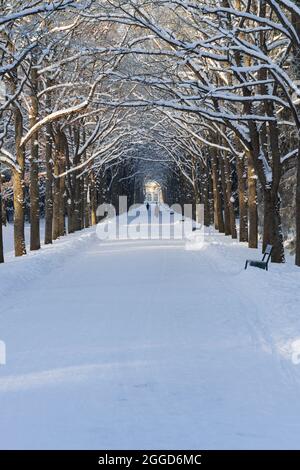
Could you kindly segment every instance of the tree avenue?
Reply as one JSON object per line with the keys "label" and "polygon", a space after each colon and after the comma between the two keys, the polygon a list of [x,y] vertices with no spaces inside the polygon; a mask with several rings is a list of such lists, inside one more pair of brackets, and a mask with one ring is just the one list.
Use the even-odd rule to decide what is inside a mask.
{"label": "tree avenue", "polygon": [[[127,195],[130,203],[143,202],[142,184],[149,175],[161,185],[166,203],[204,204],[204,223],[256,249],[260,239],[264,249],[268,243],[273,246],[272,261],[280,263],[285,261],[284,245],[295,255],[295,263],[300,267],[300,154],[299,135],[300,69],[299,58],[300,36],[300,2],[285,0],[225,0],[193,1],[95,0],[27,1],[0,1],[0,166],[0,263],[4,261],[2,226],[13,221],[15,256],[26,255],[26,246],[37,251],[43,243],[48,244],[57,238],[97,223],[97,207],[104,202],[115,204],[119,195]],[[30,244],[25,239],[25,225],[30,222]],[[41,241],[40,220],[45,218],[45,236]]]}

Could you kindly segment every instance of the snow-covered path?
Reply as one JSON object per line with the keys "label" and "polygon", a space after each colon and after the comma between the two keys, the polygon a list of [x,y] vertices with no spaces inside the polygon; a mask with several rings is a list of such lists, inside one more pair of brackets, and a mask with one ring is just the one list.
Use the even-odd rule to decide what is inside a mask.
{"label": "snow-covered path", "polygon": [[299,272],[291,266],[272,266],[269,273],[253,269],[242,271],[246,256],[259,256],[256,252],[212,232],[207,244],[200,251],[186,251],[184,241],[123,241],[100,243],[92,228],[83,233],[68,237],[34,255],[1,266],[0,277],[2,285],[13,286],[13,279],[17,290],[1,298],[0,337],[7,345],[7,365],[0,368],[0,448],[91,448],[105,449],[248,448],[300,448],[300,365],[293,364],[291,343],[300,337],[300,315]]}

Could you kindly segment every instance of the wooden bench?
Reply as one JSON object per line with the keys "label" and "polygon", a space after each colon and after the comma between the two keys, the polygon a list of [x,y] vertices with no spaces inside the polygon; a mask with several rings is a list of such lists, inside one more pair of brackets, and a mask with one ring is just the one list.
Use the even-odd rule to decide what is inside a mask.
{"label": "wooden bench", "polygon": [[248,265],[260,268],[261,269],[268,270],[268,263],[269,263],[273,248],[272,245],[267,245],[265,250],[263,254],[263,257],[261,261],[257,260],[246,260],[245,267],[246,270],[248,266]]}

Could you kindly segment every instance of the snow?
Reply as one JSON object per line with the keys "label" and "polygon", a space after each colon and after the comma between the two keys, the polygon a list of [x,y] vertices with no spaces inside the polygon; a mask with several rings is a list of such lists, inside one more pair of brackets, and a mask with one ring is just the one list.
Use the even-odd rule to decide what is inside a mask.
{"label": "snow", "polygon": [[[290,263],[283,265],[271,264],[269,272],[253,268],[243,270],[245,258],[261,258],[259,252],[211,230],[207,231],[204,244],[197,244],[198,231],[194,232],[194,250],[190,250],[193,240],[128,239],[103,241],[97,238],[95,227],[63,238],[23,258],[13,259],[0,267],[0,339],[6,343],[7,364],[0,367],[0,447],[4,449],[78,448],[95,449],[179,449],[183,448],[226,449],[299,448],[300,420],[300,367],[299,362],[300,316],[299,270]],[[146,223],[147,217],[145,208],[141,207],[140,222]],[[179,215],[175,214],[175,225],[179,227]],[[121,225],[127,217],[124,213],[120,218]],[[152,219],[156,234],[157,218]],[[165,216],[168,209],[161,206]]]}
{"label": "snow", "polygon": [[[11,260],[14,256],[14,227],[13,223],[7,223],[7,225],[3,227],[3,236],[4,252],[6,260]],[[29,250],[30,243],[30,224],[26,222],[25,225],[25,238],[27,250]],[[40,219],[40,229],[41,243],[44,239],[45,229],[45,223],[44,219]]]}

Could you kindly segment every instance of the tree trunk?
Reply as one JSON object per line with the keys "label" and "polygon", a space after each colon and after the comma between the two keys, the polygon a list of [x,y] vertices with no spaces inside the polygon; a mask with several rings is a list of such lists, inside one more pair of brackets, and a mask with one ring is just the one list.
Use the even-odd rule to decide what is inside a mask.
{"label": "tree trunk", "polygon": [[208,160],[205,167],[204,182],[203,194],[204,200],[204,226],[209,227],[211,223],[211,219],[210,198],[210,194],[211,176],[208,165]]}
{"label": "tree trunk", "polygon": [[84,181],[84,177],[81,177],[80,182],[80,223],[80,230],[84,229],[85,217],[85,196]]}
{"label": "tree trunk", "polygon": [[215,228],[220,231],[218,232],[224,233],[224,223],[222,210],[222,206],[220,190],[220,186],[218,166],[218,160],[215,154],[214,156],[213,156],[212,167],[213,192],[214,208],[214,220]]}
{"label": "tree trunk", "polygon": [[296,194],[296,251],[295,264],[300,267],[300,144],[299,146],[298,152],[297,167],[297,173]]}
{"label": "tree trunk", "polygon": [[[76,172],[71,173],[73,174],[68,174],[66,178],[65,188],[66,190],[66,200],[67,198],[66,204],[68,224],[68,233],[74,233],[76,230],[76,224],[75,201],[75,187],[77,183],[76,180]],[[68,151],[67,150],[66,157],[66,168],[68,171],[71,167],[71,164]],[[75,167],[77,162],[73,161]]]}
{"label": "tree trunk", "polygon": [[248,242],[248,209],[246,189],[246,182],[247,176],[244,162],[244,158],[239,157],[238,156],[236,165],[237,165],[238,190],[239,206],[239,220],[240,224],[239,237],[240,242]]}
{"label": "tree trunk", "polygon": [[74,193],[70,192],[67,198],[67,202],[66,207],[67,205],[68,223],[68,233],[74,233],[77,229],[77,222],[75,210],[75,206]]}
{"label": "tree trunk", "polygon": [[[39,194],[38,163],[39,152],[38,141],[38,133],[34,133],[31,139],[30,171],[30,250],[36,250],[40,249],[40,231],[39,208]],[[30,126],[31,128],[38,122],[38,100],[37,96],[38,88],[38,80],[37,69],[33,66],[31,73],[31,95],[30,120]]]}
{"label": "tree trunk", "polygon": [[[1,218],[3,227],[4,226],[6,226],[8,221],[9,221],[7,217],[6,209],[6,205],[5,201],[2,196],[2,204],[1,206],[2,216]],[[1,174],[1,163],[0,165],[0,190],[1,188],[2,181]]]}
{"label": "tree trunk", "polygon": [[[75,189],[74,212],[75,210],[75,230],[81,230],[82,226],[82,212],[81,201],[82,193],[81,195],[82,189],[82,181],[81,177],[80,179],[75,177],[74,179]],[[76,177],[76,173],[75,171],[75,175]]]}
{"label": "tree trunk", "polygon": [[59,238],[59,209],[60,201],[59,180],[58,178],[59,172],[58,155],[56,154],[54,161],[53,171],[54,171],[53,197],[53,238],[54,240],[58,238]]}
{"label": "tree trunk", "polygon": [[1,171],[1,167],[0,170],[0,263],[3,263],[4,261],[4,256],[3,243],[3,239],[2,220],[2,182]]}
{"label": "tree trunk", "polygon": [[[299,128],[298,131],[298,144],[297,167],[297,171],[296,194],[296,241],[295,264],[300,267],[300,149]],[[298,45],[294,43],[293,49],[294,61],[293,59],[294,71],[294,76],[296,80],[300,80],[300,51]],[[292,15],[292,23],[294,28],[297,33],[298,38],[300,38],[300,17],[294,13]],[[298,7],[300,6],[300,1],[296,0],[295,2]],[[299,104],[298,109],[299,111]]]}
{"label": "tree trunk", "polygon": [[18,106],[16,105],[14,114],[15,116],[15,134],[16,156],[16,160],[19,168],[13,170],[13,188],[14,210],[14,236],[15,256],[21,256],[26,254],[25,236],[24,225],[25,221],[24,204],[24,184],[25,162],[25,154],[24,149],[20,147],[20,144],[23,133],[23,119],[22,114]]}
{"label": "tree trunk", "polygon": [[56,239],[65,234],[65,223],[64,219],[65,209],[65,177],[57,177],[64,172],[65,166],[65,157],[64,153],[65,149],[63,132],[58,131],[55,136],[55,146],[54,171],[53,211],[53,239]]}
{"label": "tree trunk", "polygon": [[224,163],[224,157],[220,156],[219,162],[220,166],[221,178],[221,184],[223,196],[224,208],[224,225],[225,235],[231,235],[230,213],[229,210],[229,203],[227,191],[226,179]]}
{"label": "tree trunk", "polygon": [[283,239],[281,226],[280,205],[280,198],[277,192],[275,195],[271,190],[264,190],[264,229],[263,246],[263,250],[265,249],[267,244],[271,244],[273,246],[272,255],[272,262],[280,263],[284,262],[285,257],[284,256]]}
{"label": "tree trunk", "polygon": [[[45,200],[45,244],[52,244],[53,216],[53,172],[52,149],[52,127],[50,123],[46,127],[46,145],[45,149],[46,171],[46,177]],[[46,102],[46,106],[47,110],[51,111],[51,101],[50,94],[47,94]],[[50,86],[49,81],[46,86]]]}
{"label": "tree trunk", "polygon": [[253,164],[251,153],[249,151],[248,156],[248,197],[249,231],[249,237],[248,244],[250,248],[258,248],[258,225],[257,202],[257,180]]}
{"label": "tree trunk", "polygon": [[91,224],[92,226],[97,224],[97,194],[96,190],[95,177],[93,173],[91,173],[90,178],[90,188],[91,208]]}
{"label": "tree trunk", "polygon": [[230,226],[230,230],[232,238],[235,239],[237,238],[236,221],[235,219],[234,200],[232,192],[232,184],[231,169],[230,165],[229,156],[225,157],[225,173],[226,185],[227,201],[229,213]]}
{"label": "tree trunk", "polygon": [[214,199],[213,184],[213,180],[211,164],[208,165],[207,171],[209,175],[208,182],[209,180],[209,208],[210,224],[208,225],[213,225],[214,223]]}
{"label": "tree trunk", "polygon": [[69,197],[67,201],[67,206],[68,224],[68,234],[76,232],[75,231],[75,227],[74,208],[74,200]]}
{"label": "tree trunk", "polygon": [[[66,201],[65,194],[65,177],[60,177],[59,180],[59,196],[60,200],[59,209],[59,236],[63,236],[66,234],[65,219],[65,205]],[[65,160],[64,158],[60,160],[60,164],[59,168],[60,170],[60,174],[64,172],[65,170]]]}
{"label": "tree trunk", "polygon": [[192,166],[191,170],[191,174],[193,185],[192,183],[194,196],[193,198],[192,217],[197,223],[201,222],[199,219],[200,215],[198,210],[197,209],[201,202],[201,187],[199,183],[199,178],[197,170],[197,162],[196,157],[193,156],[192,159],[191,166]]}
{"label": "tree trunk", "polygon": [[89,189],[88,180],[89,180],[88,175],[85,175],[84,178],[84,225],[86,228],[90,226],[90,193]]}

